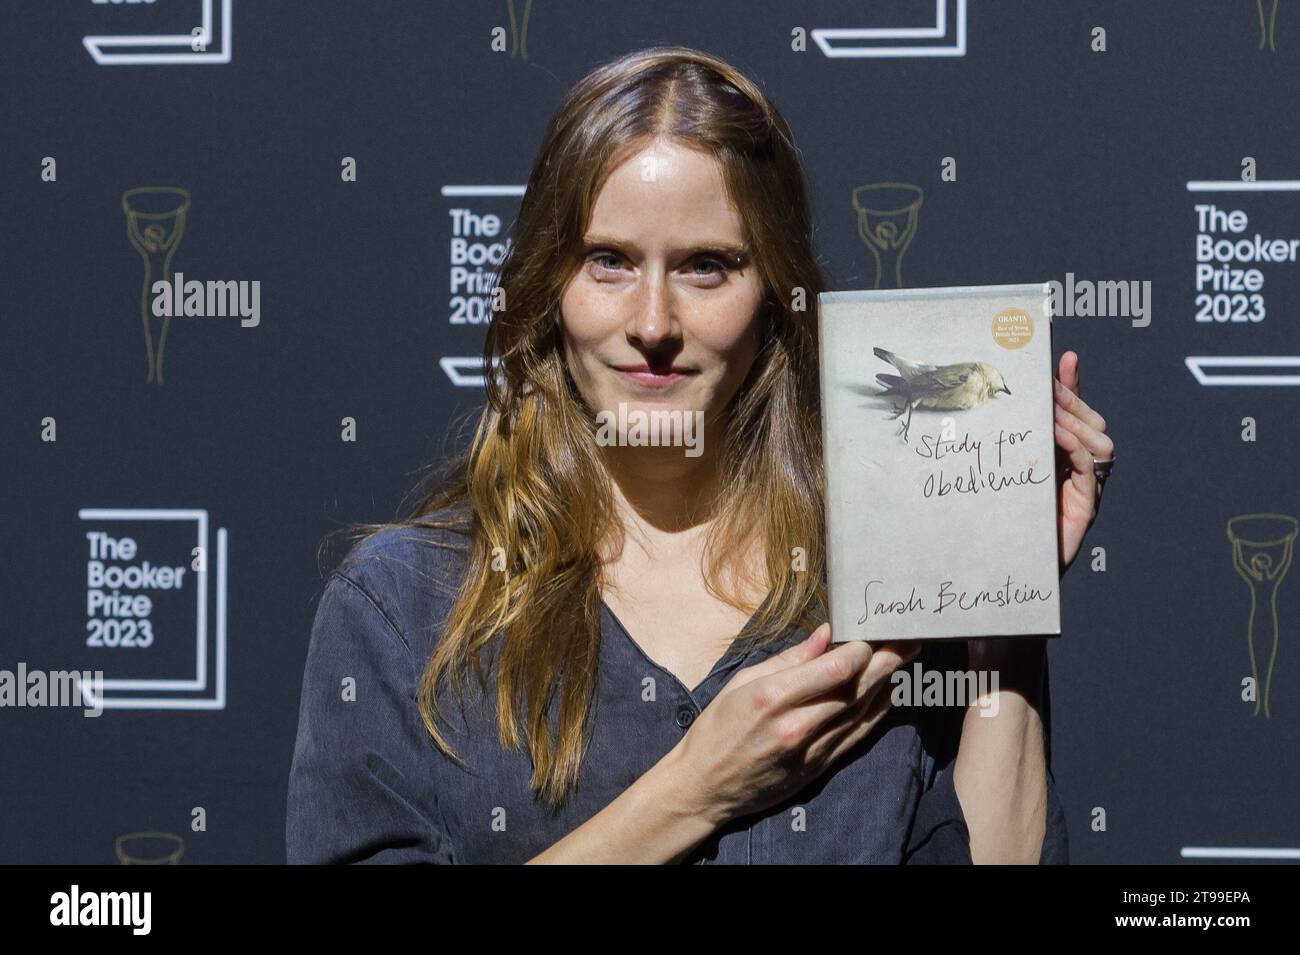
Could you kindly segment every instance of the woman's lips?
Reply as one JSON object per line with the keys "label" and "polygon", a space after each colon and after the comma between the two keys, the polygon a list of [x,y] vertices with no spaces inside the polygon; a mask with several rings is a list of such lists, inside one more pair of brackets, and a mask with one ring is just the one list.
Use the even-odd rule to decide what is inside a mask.
{"label": "woman's lips", "polygon": [[614,366],[615,370],[628,380],[650,388],[664,388],[689,375],[691,371],[684,369],[671,369],[661,373],[649,370],[648,366]]}

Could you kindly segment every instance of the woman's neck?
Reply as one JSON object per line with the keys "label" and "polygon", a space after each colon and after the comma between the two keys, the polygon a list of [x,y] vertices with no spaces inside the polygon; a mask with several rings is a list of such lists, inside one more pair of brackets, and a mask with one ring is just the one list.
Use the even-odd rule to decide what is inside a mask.
{"label": "woman's neck", "polygon": [[716,515],[717,497],[721,485],[717,454],[707,453],[694,458],[686,456],[680,447],[608,447],[603,449],[605,463],[613,488],[616,509],[629,534],[641,540],[643,546],[684,545],[700,536]]}
{"label": "woman's neck", "polygon": [[[613,448],[605,450],[624,452],[607,464],[621,526],[611,528],[603,549],[607,583],[618,578],[643,582],[649,577],[696,573],[700,569],[708,535],[719,513],[718,498],[724,482],[717,459],[687,458],[676,448]],[[761,539],[757,536],[727,549],[733,563],[724,569],[726,584],[749,601],[748,613],[758,606],[770,591]]]}

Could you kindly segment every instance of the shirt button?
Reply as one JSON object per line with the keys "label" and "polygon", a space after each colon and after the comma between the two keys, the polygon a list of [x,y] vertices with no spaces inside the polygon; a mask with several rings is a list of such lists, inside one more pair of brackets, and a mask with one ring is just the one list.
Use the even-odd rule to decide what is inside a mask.
{"label": "shirt button", "polygon": [[695,712],[690,706],[683,706],[677,710],[675,722],[681,728],[685,729],[691,725],[695,717]]}

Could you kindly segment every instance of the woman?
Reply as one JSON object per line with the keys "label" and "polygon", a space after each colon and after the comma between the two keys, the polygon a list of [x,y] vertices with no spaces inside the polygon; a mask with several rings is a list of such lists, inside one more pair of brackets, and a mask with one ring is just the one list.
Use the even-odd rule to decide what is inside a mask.
{"label": "woman", "polygon": [[[858,641],[828,649],[815,315],[804,307],[823,288],[798,157],[787,125],[759,88],[724,62],[690,49],[656,47],[597,68],[576,86],[553,119],[529,177],[486,340],[485,361],[499,361],[472,446],[405,523],[376,528],[329,578],[316,618],[306,668],[287,814],[290,862],[1065,862],[1064,819],[1045,760],[1043,639],[871,647]],[[1096,511],[1092,457],[1111,456],[1102,419],[1078,398],[1076,356],[1064,356],[1056,440],[1074,468],[1061,493],[1062,568],[1069,566]],[[920,652],[924,667],[999,668],[999,715],[930,707],[890,707],[889,674]],[[638,445],[597,425],[623,404],[625,412],[675,411],[703,425],[692,448]]]}

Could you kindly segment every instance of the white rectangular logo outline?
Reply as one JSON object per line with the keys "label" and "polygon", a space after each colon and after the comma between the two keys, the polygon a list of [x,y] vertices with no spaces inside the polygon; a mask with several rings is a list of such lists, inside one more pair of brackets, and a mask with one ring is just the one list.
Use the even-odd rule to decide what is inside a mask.
{"label": "white rectangular logo outline", "polygon": [[[152,65],[225,64],[231,62],[233,49],[232,22],[232,0],[222,0],[221,19],[221,45],[219,50],[198,52],[193,51],[192,45],[197,38],[205,47],[211,43],[213,18],[212,11],[212,0],[201,0],[199,35],[187,34],[86,35],[82,39],[83,45],[98,65]],[[185,52],[130,53],[116,52],[105,52],[105,48],[135,46],[182,46],[190,49]]]}
{"label": "white rectangular logo outline", "polygon": [[[208,689],[207,659],[208,513],[205,509],[178,509],[82,508],[77,512],[80,519],[89,521],[114,520],[196,520],[197,544],[204,555],[203,570],[196,571],[196,677],[192,680],[140,679],[103,679],[102,690],[150,691],[159,692],[204,691]],[[226,624],[227,556],[228,536],[225,528],[218,528],[216,533],[217,549],[216,559],[217,585],[216,604],[214,697],[205,699],[150,697],[127,697],[109,698],[106,692],[96,701],[93,688],[83,684],[83,697],[88,706],[109,709],[224,709],[226,692]]]}

